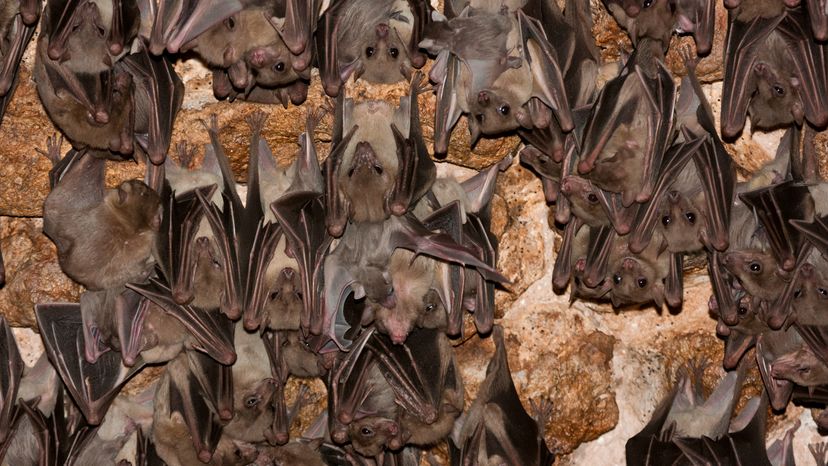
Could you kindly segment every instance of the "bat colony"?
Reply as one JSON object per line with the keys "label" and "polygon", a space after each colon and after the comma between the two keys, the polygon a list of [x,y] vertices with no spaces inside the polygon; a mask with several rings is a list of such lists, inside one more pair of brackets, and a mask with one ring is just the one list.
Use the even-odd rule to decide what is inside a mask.
{"label": "bat colony", "polygon": [[[594,43],[588,1],[566,0],[563,11],[554,0],[445,0],[443,12],[422,0],[46,0],[5,0],[0,8],[0,120],[15,88],[19,62],[40,21],[33,75],[44,110],[74,148],[61,155],[61,139],[50,137],[44,152],[53,165],[42,230],[55,243],[63,272],[86,288],[79,303],[40,303],[35,310],[46,353],[32,368],[24,365],[8,323],[0,318],[0,420],[0,457],[6,465],[418,465],[422,453],[445,442],[453,465],[548,465],[555,460],[542,435],[551,407],[543,401],[524,409],[511,378],[503,329],[494,323],[494,289],[507,281],[496,269],[498,241],[491,231],[490,203],[499,173],[513,164],[511,156],[468,179],[438,178],[430,153],[445,154],[456,122],[465,115],[473,144],[480,138],[516,133],[522,139],[520,161],[538,175],[564,240],[553,270],[552,289],[576,299],[609,301],[615,308],[646,305],[681,307],[684,256],[706,254],[713,291],[709,304],[725,343],[725,377],[706,401],[701,392],[701,364],[688,364],[645,428],[626,443],[629,464],[793,464],[790,431],[784,440],[765,448],[765,412],[795,403],[824,408],[828,401],[828,208],[828,186],[819,177],[813,134],[828,125],[828,16],[825,0],[660,0],[603,0],[606,8],[629,35],[635,48],[601,88],[595,82],[608,68]],[[197,150],[184,142],[170,148],[172,127],[186,90],[171,64],[184,52],[196,55],[211,69],[215,98],[288,106],[304,103],[311,79],[320,79],[334,120],[331,148],[320,163],[312,134],[324,112],[310,109],[294,163],[280,167],[263,137],[265,113],[250,114],[249,164],[243,200],[224,150],[219,116],[203,124],[210,140],[198,165]],[[663,62],[672,34],[692,34],[698,56],[712,49],[716,8],[725,8],[728,16],[720,129],[695,74],[696,55],[682,51],[687,72],[678,87]],[[737,183],[734,164],[721,141],[741,134],[749,114],[753,129],[787,128],[775,158],[746,181]],[[496,349],[475,400],[467,400],[451,341],[464,334],[464,325],[494,340]],[[325,381],[329,406],[299,439],[289,437],[290,427],[309,395],[305,386],[289,404],[284,389],[290,377]],[[395,103],[352,99],[345,85],[353,78],[375,83],[410,82],[408,94]],[[105,188],[105,160],[146,160],[147,177]],[[752,346],[766,390],[733,416]],[[164,364],[163,376],[143,393],[118,396],[125,383],[146,366]],[[424,141],[417,96],[436,93],[434,148]],[[827,464],[828,446],[812,445],[817,464]],[[828,430],[828,410],[815,419]],[[433,58],[427,82],[420,68]]]}

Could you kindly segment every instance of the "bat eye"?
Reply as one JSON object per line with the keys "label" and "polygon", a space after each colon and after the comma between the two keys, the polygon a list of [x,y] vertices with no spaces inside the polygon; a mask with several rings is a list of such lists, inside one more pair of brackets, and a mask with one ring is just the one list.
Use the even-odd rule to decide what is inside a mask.
{"label": "bat eye", "polygon": [[818,288],[818,290],[817,290],[822,297],[828,296],[828,290],[827,290],[823,288]]}
{"label": "bat eye", "polygon": [[652,6],[654,2],[654,0],[644,0],[642,3],[643,8],[648,8]]}
{"label": "bat eye", "polygon": [[270,300],[272,301],[277,299],[279,294],[277,291],[273,291],[269,296]]}
{"label": "bat eye", "polygon": [[613,282],[615,285],[619,285],[621,283],[622,279],[621,275],[616,273],[613,277]]}
{"label": "bat eye", "polygon": [[382,167],[378,165],[374,165],[373,168],[377,175],[382,175],[383,173],[383,169]]}
{"label": "bat eye", "polygon": [[425,309],[426,312],[431,312],[433,311],[435,307],[434,304],[430,304],[426,306]]}
{"label": "bat eye", "polygon": [[593,193],[590,193],[587,197],[588,202],[595,204],[599,202],[597,195]]}
{"label": "bat eye", "polygon": [[804,367],[800,369],[799,368],[799,372],[804,375],[809,375],[810,373],[810,368],[808,367]]}
{"label": "bat eye", "polygon": [[640,278],[637,280],[637,284],[639,288],[643,288],[647,286],[648,282],[646,278]]}
{"label": "bat eye", "polygon": [[234,30],[235,26],[235,21],[233,17],[232,17],[225,19],[225,25],[230,31]]}
{"label": "bat eye", "polygon": [[367,427],[362,427],[360,431],[360,433],[364,436],[368,437],[372,437],[374,436],[374,432],[371,428]]}
{"label": "bat eye", "polygon": [[106,33],[105,29],[102,27],[97,27],[97,33],[99,37],[104,37]]}
{"label": "bat eye", "polygon": [[355,171],[354,167],[353,169],[352,167],[348,172],[348,176],[349,178],[352,177]]}
{"label": "bat eye", "polygon": [[740,306],[738,310],[738,312],[740,315],[744,315],[747,314],[748,310],[746,307],[742,306]]}
{"label": "bat eye", "polygon": [[245,403],[245,407],[249,409],[253,408],[257,406],[259,402],[259,397],[256,395],[254,395],[249,397],[243,402]]}
{"label": "bat eye", "polygon": [[687,212],[685,215],[685,216],[687,220],[691,225],[695,224],[696,219],[696,215],[695,214],[691,212]]}
{"label": "bat eye", "polygon": [[390,48],[389,51],[389,55],[391,55],[391,57],[396,59],[397,58],[399,54],[399,50],[396,48]]}
{"label": "bat eye", "polygon": [[773,88],[773,90],[777,96],[781,97],[785,95],[785,90],[782,86],[778,85],[774,85]]}
{"label": "bat eye", "polygon": [[506,104],[504,104],[498,108],[498,111],[501,115],[506,116],[510,113],[510,106]]}
{"label": "bat eye", "polygon": [[757,262],[752,262],[749,266],[750,270],[753,272],[757,273],[761,272],[762,268],[761,264]]}
{"label": "bat eye", "polygon": [[220,269],[221,267],[221,265],[217,260],[213,259],[211,261],[211,266],[215,269]]}
{"label": "bat eye", "polygon": [[273,67],[274,70],[278,72],[282,72],[285,70],[285,66],[284,62],[277,62]]}
{"label": "bat eye", "polygon": [[802,288],[795,290],[794,294],[794,298],[800,298],[802,295]]}
{"label": "bat eye", "polygon": [[376,50],[372,47],[368,47],[365,49],[365,53],[367,57],[371,57],[374,55],[375,51]]}
{"label": "bat eye", "polygon": [[661,220],[662,224],[666,227],[667,225],[668,227],[672,220],[672,219],[670,215],[664,215]]}
{"label": "bat eye", "polygon": [[296,291],[295,293],[296,297],[300,300],[303,300],[303,293],[300,291]]}

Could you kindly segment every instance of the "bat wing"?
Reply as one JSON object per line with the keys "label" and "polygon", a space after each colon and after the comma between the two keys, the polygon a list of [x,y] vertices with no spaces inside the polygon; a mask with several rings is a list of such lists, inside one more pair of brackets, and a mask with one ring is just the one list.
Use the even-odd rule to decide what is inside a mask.
{"label": "bat wing", "polygon": [[289,431],[290,423],[285,398],[284,386],[289,375],[287,366],[281,351],[281,333],[268,330],[262,336],[273,376],[275,388],[271,399],[271,403],[274,409],[274,417],[269,431],[265,434],[268,440],[280,445],[286,443],[289,439]]}
{"label": "bat wing", "polygon": [[795,228],[800,231],[809,242],[819,249],[822,254],[828,256],[828,215],[821,217],[816,217],[813,222],[808,222],[798,219],[794,219],[790,220],[790,224]]}
{"label": "bat wing", "polygon": [[420,68],[426,63],[426,55],[421,52],[419,45],[424,38],[424,34],[432,20],[432,13],[434,9],[429,1],[425,0],[407,0],[414,19],[410,41],[408,45],[408,53],[410,61],[415,68]]}
{"label": "bat wing", "polygon": [[138,139],[151,161],[156,165],[162,163],[169,149],[175,117],[182,104],[184,92],[184,85],[169,61],[164,57],[152,57],[143,45],[138,52],[129,55],[119,62],[133,77],[134,82],[139,83],[135,90],[144,94],[140,97],[145,103],[148,110],[147,135],[138,135]]}
{"label": "bat wing", "polygon": [[5,318],[0,315],[0,357],[3,362],[0,367],[0,448],[4,447],[12,437],[14,426],[12,420],[17,416],[16,411],[17,395],[24,367],[15,339]]}
{"label": "bat wing", "polygon": [[804,325],[799,323],[795,323],[796,330],[814,353],[824,364],[828,365],[828,326],[818,325]]}
{"label": "bat wing", "polygon": [[[30,41],[36,28],[36,24],[28,25],[24,25],[23,15],[16,15],[11,26],[16,32],[13,37],[10,46],[5,52],[0,63],[0,123],[2,123],[3,116],[8,105],[13,95],[17,82],[18,69],[27,45]],[[37,11],[41,11],[38,6]]]}
{"label": "bat wing", "polygon": [[705,137],[698,137],[689,141],[678,144],[672,147],[665,155],[655,187],[652,198],[643,208],[639,209],[634,222],[635,226],[629,242],[629,249],[634,253],[639,253],[645,249],[651,240],[658,218],[660,206],[673,183],[684,168],[705,141]]}
{"label": "bat wing", "polygon": [[558,252],[553,269],[553,277],[552,281],[554,290],[558,295],[564,292],[572,276],[573,262],[572,263],[574,251],[573,251],[575,239],[578,232],[583,225],[582,221],[577,218],[573,218],[564,228],[563,236],[560,250]]}
{"label": "bat wing", "polygon": [[109,406],[128,379],[144,367],[143,361],[139,360],[133,367],[129,368],[123,365],[120,356],[114,352],[108,352],[102,355],[94,365],[89,363],[84,359],[83,325],[79,304],[42,304],[36,306],[36,316],[46,350],[73,399],[90,425],[100,425]]}
{"label": "bat wing", "polygon": [[792,227],[789,221],[795,219],[810,219],[813,215],[813,203],[806,185],[789,181],[739,194],[740,199],[754,212],[765,232],[772,250],[778,262],[784,270],[789,271],[793,270],[796,264],[796,260],[804,244],[804,239],[798,230]]}
{"label": "bat wing", "polygon": [[588,249],[586,259],[586,266],[584,272],[584,283],[589,287],[594,288],[599,286],[606,276],[610,257],[614,247],[614,244],[617,238],[617,234],[611,226],[603,226],[595,228],[591,228],[590,232]]}
{"label": "bat wing", "polygon": [[437,82],[436,88],[437,98],[435,106],[434,147],[434,154],[446,154],[448,147],[452,130],[459,120],[463,112],[460,100],[465,98],[459,88],[459,83],[461,76],[461,67],[464,66],[459,58],[447,50],[440,52],[430,74],[431,80]]}
{"label": "bat wing", "polygon": [[[419,113],[418,97],[424,76],[421,72],[417,72],[411,82],[409,95],[407,98],[409,111],[409,133],[406,139],[393,123],[392,129],[396,143],[400,169],[389,199],[389,210],[395,215],[402,215],[430,189],[436,177],[436,168],[428,153],[423,136]],[[419,1],[415,3],[428,4],[425,2]]]}
{"label": "bat wing", "polygon": [[676,308],[681,307],[683,300],[683,253],[674,253],[670,255],[668,273],[664,283],[665,293],[665,300],[669,307]]}
{"label": "bat wing", "polygon": [[751,464],[767,466],[771,465],[765,446],[766,422],[767,402],[764,396],[751,399],[735,419],[731,421],[729,432],[727,436],[715,442],[722,453],[718,455],[716,459],[730,458],[734,464]]}
{"label": "bat wing", "polygon": [[338,178],[344,152],[358,126],[353,126],[346,136],[342,134],[344,115],[344,97],[341,96],[337,98],[334,134],[331,151],[324,163],[325,189],[325,200],[326,214],[325,221],[327,230],[330,235],[339,238],[343,233],[348,220],[348,202],[339,188],[339,182]]}
{"label": "bat wing", "polygon": [[738,21],[735,12],[730,10],[727,34],[725,44],[725,64],[721,114],[721,134],[727,138],[732,138],[737,136],[744,126],[749,102],[755,88],[754,65],[758,51],[770,32],[780,23],[782,17],[768,18],[759,17],[748,22]]}
{"label": "bat wing", "polygon": [[313,0],[287,0],[285,3],[285,9],[284,26],[282,29],[276,28],[285,44],[293,55],[301,55],[309,45],[313,33],[320,2]]}
{"label": "bat wing", "polygon": [[243,4],[237,0],[181,0],[179,1],[163,1],[159,3],[150,39],[150,51],[156,55],[160,55],[165,50],[170,53],[175,54],[210,28],[243,9]]}
{"label": "bat wing", "polygon": [[126,290],[115,299],[115,320],[122,359],[125,365],[129,367],[134,366],[143,350],[143,335],[144,329],[143,324],[149,311],[150,302],[137,293],[130,290]]}
{"label": "bat wing", "polygon": [[596,190],[599,201],[603,209],[606,213],[612,226],[619,235],[625,235],[629,233],[633,226],[637,214],[640,209],[638,204],[633,204],[629,206],[624,206],[623,196],[619,193],[613,193],[600,188]]}
{"label": "bat wing", "polygon": [[771,368],[775,358],[769,349],[768,345],[765,341],[766,335],[763,334],[758,337],[756,344],[756,357],[763,382],[773,409],[778,410],[784,409],[790,399],[794,384],[788,380],[776,379],[771,376]]}
{"label": "bat wing", "polygon": [[[496,271],[497,261],[497,255],[496,251],[497,243],[496,239],[476,214],[467,214],[467,222],[464,226],[464,234],[465,244],[470,244],[478,253],[477,257],[492,269]],[[479,333],[486,334],[491,331],[494,320],[494,293],[495,283],[485,278],[479,272],[476,276],[476,292],[474,312],[475,325]]]}
{"label": "bat wing", "polygon": [[167,284],[152,278],[148,284],[128,284],[127,287],[142,295],[160,307],[171,316],[177,320],[188,330],[194,341],[191,345],[193,348],[206,354],[223,364],[233,364],[237,358],[233,344],[233,323],[214,310],[204,310],[188,305],[183,305],[176,303],[172,296],[172,292]]}
{"label": "bat wing", "polygon": [[810,19],[810,23],[813,36],[817,41],[824,42],[828,37],[828,11],[826,11],[824,0],[806,0],[807,8],[807,15]]}
{"label": "bat wing", "polygon": [[[462,266],[455,264],[443,263],[440,269],[439,287],[438,292],[448,315],[448,327],[447,334],[452,335],[462,334],[463,318],[463,290],[465,286],[465,274]],[[441,231],[451,236],[453,240],[461,244],[463,243],[463,233],[462,212],[459,203],[455,201],[433,212],[430,216],[423,220],[423,225],[430,231]]]}
{"label": "bat wing", "polygon": [[283,229],[292,255],[297,261],[302,279],[304,309],[301,320],[302,327],[317,335],[323,331],[323,307],[322,298],[324,278],[323,270],[326,254],[332,240],[325,226],[325,206],[320,195],[312,192],[300,192],[287,195],[272,204],[271,208]]}
{"label": "bat wing", "polygon": [[[167,369],[170,376],[168,387],[169,413],[179,412],[188,428],[194,448],[200,460],[205,463],[209,462],[216,448],[222,432],[222,425],[219,420],[218,415],[214,413],[209,397],[205,393],[198,377],[193,373],[193,369],[186,358],[176,360],[180,367],[175,370]],[[164,385],[158,388],[163,389]]]}
{"label": "bat wing", "polygon": [[694,155],[693,159],[696,169],[700,176],[705,195],[705,203],[708,214],[704,241],[718,251],[725,251],[729,244],[730,213],[733,203],[735,188],[735,169],[732,160],[714,131],[713,136],[705,142]]}
{"label": "bat wing", "polygon": [[212,411],[223,421],[229,421],[233,419],[234,415],[233,392],[233,382],[231,366],[220,363],[203,353],[188,351],[187,356],[191,374],[198,382],[202,395],[207,399],[212,407]]}
{"label": "bat wing", "polygon": [[[803,8],[788,9],[776,29],[784,38],[793,57],[796,68],[796,73],[799,77],[799,85],[798,89],[804,109],[806,119],[816,127],[823,127],[828,121],[828,88],[826,82],[828,78],[828,50],[823,43],[816,41],[809,26],[807,16]],[[823,17],[826,12],[823,8]]]}
{"label": "bat wing", "polygon": [[533,96],[539,99],[553,111],[560,127],[565,133],[574,130],[573,118],[567,98],[563,75],[556,53],[549,43],[539,22],[535,19],[527,17],[522,10],[518,10],[518,19],[525,58],[533,74]]}
{"label": "bat wing", "polygon": [[344,82],[339,65],[339,57],[337,41],[339,22],[343,7],[349,2],[345,0],[331,0],[329,7],[322,16],[317,24],[317,58],[319,62],[319,71],[325,93],[332,97],[337,97]]}

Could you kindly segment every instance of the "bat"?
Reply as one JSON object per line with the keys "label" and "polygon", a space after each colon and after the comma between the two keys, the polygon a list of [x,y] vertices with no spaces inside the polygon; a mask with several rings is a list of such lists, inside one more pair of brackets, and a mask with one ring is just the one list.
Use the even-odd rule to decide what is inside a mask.
{"label": "bat", "polygon": [[731,421],[730,416],[737,401],[743,375],[739,370],[727,374],[707,400],[703,398],[699,377],[694,384],[686,373],[656,409],[650,421],[643,430],[628,440],[626,446],[627,464],[636,465],[691,462],[721,462],[770,465],[764,444],[766,401],[761,397],[751,398],[739,414]]}
{"label": "bat", "polygon": [[[612,281],[610,297],[614,307],[633,304],[644,304],[652,301],[660,309],[665,302],[671,307],[679,307],[682,302],[682,253],[659,252],[659,247],[652,244],[646,249],[637,254],[631,252],[626,237],[616,238],[607,266],[607,277]],[[607,242],[610,246],[614,242]]]}
{"label": "bat", "polygon": [[0,421],[3,426],[0,430],[0,461],[12,443],[12,439],[18,427],[20,412],[17,401],[25,366],[19,352],[18,346],[7,322],[3,316],[0,320],[0,357],[3,357],[4,364],[0,368],[0,386],[2,390],[0,404]]}
{"label": "bat", "polygon": [[426,56],[418,50],[425,31],[431,21],[433,8],[427,0],[408,0],[401,2],[382,0],[369,9],[356,0],[338,0],[331,3],[320,19],[318,26],[317,56],[320,62],[320,74],[325,91],[330,97],[336,97],[344,83],[353,75],[355,79],[363,78],[371,83],[393,83],[411,79],[412,68],[421,68],[425,63]]}
{"label": "bat", "polygon": [[708,54],[712,46],[715,18],[715,2],[710,0],[684,0],[672,1],[666,0],[644,1],[628,1],[604,0],[605,5],[616,20],[629,34],[634,44],[642,38],[649,38],[660,41],[665,49],[669,46],[670,39],[674,31],[680,33],[687,33],[692,34],[696,43],[697,54],[702,55]]}
{"label": "bat", "polygon": [[120,355],[113,352],[106,352],[100,356],[94,364],[87,362],[84,356],[83,321],[79,304],[38,304],[35,311],[46,349],[52,362],[71,396],[86,420],[91,425],[99,425],[113,400],[125,383],[145,365],[139,358],[132,367],[123,366]]}
{"label": "bat", "polygon": [[723,365],[726,370],[731,370],[737,367],[745,353],[755,345],[758,336],[769,329],[759,307],[759,301],[748,294],[743,294],[737,301],[737,323],[731,325],[725,323],[720,315],[716,333],[726,339],[725,345]]}
{"label": "bat", "polygon": [[[634,202],[645,202],[652,197],[664,154],[671,142],[676,90],[669,72],[664,68],[661,50],[657,42],[647,39],[640,42],[619,76],[606,84],[599,95],[584,131],[582,149],[577,166],[577,173],[592,181],[595,185],[607,191],[620,194],[623,206],[629,206]],[[635,139],[642,134],[648,135],[643,141]]]}
{"label": "bat", "polygon": [[44,232],[56,245],[62,270],[72,279],[93,290],[113,288],[130,281],[141,281],[149,275],[153,261],[151,257],[152,247],[161,222],[162,207],[158,195],[141,181],[129,180],[112,189],[104,189],[104,162],[86,151],[70,150],[61,161],[59,154],[60,141],[51,137],[47,142],[47,154],[54,164],[51,178],[58,179],[44,203]]}
{"label": "bat", "polygon": [[[446,436],[462,410],[463,402],[462,382],[448,339],[441,330],[419,329],[402,345],[394,345],[385,337],[370,330],[364,332],[338,368],[331,374],[329,395],[330,429],[334,441],[340,443],[350,440],[356,451],[364,456],[377,457],[384,448],[399,450],[404,444],[431,445]],[[439,362],[435,364],[423,365],[419,362],[429,358]]]}
{"label": "bat", "polygon": [[[828,119],[821,78],[825,72],[826,67],[821,44],[814,40],[802,7],[776,12],[764,11],[743,6],[729,12],[729,22],[726,49],[724,94],[722,98],[722,135],[728,139],[736,137],[743,127],[746,115],[751,114],[752,127],[770,129],[787,126],[794,123],[800,126],[806,120],[814,126],[822,127]],[[762,2],[769,7],[776,2]]]}
{"label": "bat", "polygon": [[3,51],[0,55],[0,123],[1,123],[7,107],[12,97],[17,84],[17,72],[24,52],[33,35],[39,19],[42,7],[40,0],[24,0],[20,1],[5,2],[0,13],[0,41],[3,45]]}
{"label": "bat", "polygon": [[773,376],[773,366],[778,359],[799,349],[803,344],[803,340],[795,329],[770,330],[759,336],[756,343],[756,357],[762,379],[772,408],[777,411],[784,409],[790,400],[794,384],[790,381],[783,378],[777,378]]}
{"label": "bat", "polygon": [[676,253],[697,251],[703,247],[724,251],[728,248],[730,216],[735,187],[735,170],[731,159],[717,135],[713,116],[695,73],[696,60],[685,49],[684,54],[688,75],[682,82],[682,93],[678,103],[677,114],[688,116],[679,118],[684,140],[670,148],[664,157],[652,200],[643,208],[639,210],[635,221],[636,227],[630,242],[631,251],[638,252],[645,248],[653,231],[661,232],[668,251]]}
{"label": "bat", "polygon": [[[183,47],[195,48],[194,42],[203,34],[212,28],[223,27],[227,30],[223,31],[227,36],[235,26],[236,19],[229,20],[234,15],[240,12],[244,5],[239,0],[222,1],[200,0],[166,0],[159,2],[142,2],[138,4],[146,11],[145,15],[152,23],[147,41],[149,45],[149,49],[153,55],[159,55],[166,51],[172,54],[178,54]],[[214,52],[223,54],[225,50],[221,49]],[[219,31],[212,31],[212,35],[217,35]]]}
{"label": "bat", "polygon": [[776,358],[771,365],[770,376],[774,379],[784,379],[805,387],[810,387],[824,385],[828,382],[828,367],[810,348],[808,344],[803,344],[800,348],[790,353],[784,354]]}
{"label": "bat", "polygon": [[435,178],[436,168],[428,155],[422,135],[417,98],[422,89],[423,74],[417,73],[412,79],[408,97],[402,97],[398,109],[383,101],[370,101],[357,104],[343,96],[337,97],[335,121],[332,142],[333,151],[325,161],[326,197],[328,216],[326,223],[330,234],[335,237],[341,236],[347,222],[379,222],[393,215],[403,215],[429,188]]}
{"label": "bat", "polygon": [[495,325],[492,334],[495,344],[495,353],[487,366],[486,377],[480,387],[477,397],[466,412],[458,419],[456,426],[449,438],[449,448],[452,464],[461,464],[465,461],[477,461],[490,464],[494,463],[551,465],[554,461],[554,455],[549,452],[537,422],[527,413],[519,398],[510,373],[502,327]]}
{"label": "bat", "polygon": [[[446,152],[451,131],[462,114],[467,114],[472,144],[483,134],[496,135],[521,128],[545,127],[549,125],[553,114],[562,132],[569,132],[575,127],[567,98],[562,68],[541,23],[535,18],[528,17],[522,10],[504,16],[497,11],[484,10],[467,12],[428,32],[420,45],[438,58],[430,73],[430,80],[437,84],[437,100],[435,130],[435,153],[442,154]],[[519,48],[523,51],[516,56],[510,52]],[[519,42],[513,38],[518,31]],[[566,26],[562,18],[559,24]]]}

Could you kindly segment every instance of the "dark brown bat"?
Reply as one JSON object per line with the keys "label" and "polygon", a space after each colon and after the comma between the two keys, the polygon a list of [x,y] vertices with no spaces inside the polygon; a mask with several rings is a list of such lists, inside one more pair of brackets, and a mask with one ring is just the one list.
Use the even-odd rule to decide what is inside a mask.
{"label": "dark brown bat", "polygon": [[42,6],[40,0],[20,0],[5,2],[0,9],[0,51],[0,92],[0,124],[6,109],[13,95],[17,82],[17,72],[24,52],[33,35],[39,19]]}
{"label": "dark brown bat", "polygon": [[493,333],[495,344],[495,352],[486,370],[486,377],[481,385],[477,397],[468,410],[458,419],[456,427],[450,437],[449,448],[453,464],[462,464],[466,461],[479,461],[483,464],[528,464],[551,465],[555,456],[549,452],[537,422],[526,412],[519,398],[511,376],[503,333],[501,326],[494,326]]}
{"label": "dark brown bat", "polygon": [[[553,113],[561,131],[570,132],[574,126],[564,83],[562,66],[538,19],[528,17],[522,10],[504,15],[495,9],[468,12],[429,33],[421,45],[439,58],[430,72],[431,81],[437,83],[437,103],[435,129],[435,153],[445,153],[451,131],[462,114],[467,114],[473,144],[482,134],[496,135],[523,127],[528,129],[549,126]],[[510,51],[520,49],[521,54],[515,55]]]}
{"label": "dark brown bat", "polygon": [[[664,68],[662,52],[657,42],[646,39],[641,41],[619,76],[606,84],[600,94],[584,131],[582,150],[577,167],[579,173],[604,190],[621,194],[623,206],[628,206],[635,202],[645,202],[652,197],[664,154],[671,142],[675,101],[675,87],[668,71]],[[643,140],[641,134],[647,135]]]}
{"label": "dark brown bat", "polygon": [[794,383],[783,378],[774,378],[772,368],[774,363],[784,355],[792,353],[802,347],[803,340],[794,328],[778,330],[770,330],[759,335],[756,345],[756,357],[760,372],[771,406],[775,410],[783,410],[790,400]]}
{"label": "dark brown bat", "polygon": [[[825,99],[824,79],[826,72],[823,45],[814,40],[802,7],[772,13],[761,8],[751,9],[746,4],[729,12],[729,23],[726,49],[724,94],[722,98],[722,135],[727,138],[735,138],[744,126],[746,114],[750,113],[753,128],[774,128],[787,126],[794,123],[801,126],[804,120],[817,127],[823,127],[828,121],[828,104]],[[758,6],[777,2],[755,2]]]}
{"label": "dark brown bat", "polygon": [[4,362],[0,368],[0,386],[3,390],[0,394],[0,420],[2,427],[0,431],[0,461],[11,445],[17,428],[21,412],[17,405],[18,395],[25,366],[19,352],[18,347],[10,328],[4,317],[0,317],[0,356]]}
{"label": "dark brown bat", "polygon": [[726,324],[721,316],[717,325],[717,334],[726,339],[724,352],[723,365],[726,370],[731,370],[737,367],[745,353],[755,345],[758,336],[769,329],[759,307],[760,300],[744,293],[737,301],[737,323],[732,325]]}
{"label": "dark brown bat", "polygon": [[60,141],[51,138],[47,143],[48,155],[55,165],[52,173],[57,181],[44,204],[44,231],[53,241],[57,248],[61,267],[67,275],[90,289],[105,289],[120,286],[129,281],[146,279],[152,266],[151,249],[160,226],[162,208],[157,194],[142,182],[135,180],[125,181],[116,189],[104,189],[104,162],[86,151],[80,152],[73,150],[67,153],[63,160],[59,160]]}
{"label": "dark brown bat", "polygon": [[431,187],[437,170],[428,155],[422,135],[417,98],[422,89],[423,74],[418,73],[412,78],[409,95],[400,99],[398,109],[382,101],[370,101],[357,104],[341,96],[337,99],[334,134],[332,143],[333,151],[325,161],[326,191],[328,214],[328,231],[333,237],[341,236],[347,222],[380,222],[392,215],[403,215]]}
{"label": "dark brown bat", "polygon": [[693,34],[696,43],[698,55],[706,55],[711,50],[715,21],[715,0],[635,0],[629,1],[605,0],[605,4],[618,23],[629,33],[633,43],[645,37],[660,41],[665,50],[668,46],[673,32]]}
{"label": "dark brown bat", "polygon": [[87,362],[84,356],[83,325],[79,304],[44,304],[36,306],[36,315],[46,349],[66,388],[89,424],[94,425],[100,424],[109,406],[127,380],[144,366],[144,362],[139,359],[134,366],[129,368],[123,365],[120,356],[112,351],[102,354],[94,364]]}
{"label": "dark brown bat", "polygon": [[737,400],[742,378],[735,370],[724,377],[715,391],[708,399],[704,401],[699,378],[692,384],[686,375],[656,409],[650,421],[643,430],[627,441],[626,448],[627,464],[640,465],[704,462],[715,462],[770,465],[764,444],[766,403],[762,397],[753,397],[732,421],[730,415]]}
{"label": "dark brown bat", "polygon": [[428,25],[431,21],[433,9],[429,1],[421,0],[382,0],[367,8],[361,2],[354,0],[337,0],[332,2],[320,20],[317,42],[321,76],[326,93],[334,98],[338,95],[341,87],[352,74],[357,79],[361,77],[370,82],[392,83],[411,78],[412,68],[421,68],[425,63],[426,56],[419,51],[419,44]]}

